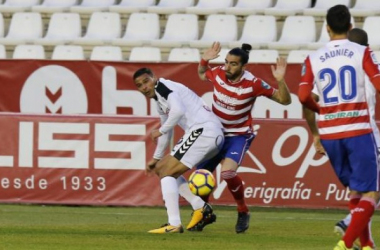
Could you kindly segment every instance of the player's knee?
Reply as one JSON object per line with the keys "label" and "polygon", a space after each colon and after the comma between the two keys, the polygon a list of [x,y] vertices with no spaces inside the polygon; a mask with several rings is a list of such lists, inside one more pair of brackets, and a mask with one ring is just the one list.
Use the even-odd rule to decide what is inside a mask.
{"label": "player's knee", "polygon": [[237,174],[238,173],[234,170],[226,170],[221,172],[221,177],[225,180],[231,179],[235,177]]}

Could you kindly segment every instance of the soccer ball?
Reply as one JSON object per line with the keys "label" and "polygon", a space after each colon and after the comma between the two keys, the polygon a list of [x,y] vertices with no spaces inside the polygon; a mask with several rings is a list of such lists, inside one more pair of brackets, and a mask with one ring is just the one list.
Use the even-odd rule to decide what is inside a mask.
{"label": "soccer ball", "polygon": [[188,184],[190,189],[193,194],[200,196],[206,196],[210,194],[213,190],[215,186],[215,180],[213,175],[210,171],[203,169],[198,169],[191,174],[189,178]]}

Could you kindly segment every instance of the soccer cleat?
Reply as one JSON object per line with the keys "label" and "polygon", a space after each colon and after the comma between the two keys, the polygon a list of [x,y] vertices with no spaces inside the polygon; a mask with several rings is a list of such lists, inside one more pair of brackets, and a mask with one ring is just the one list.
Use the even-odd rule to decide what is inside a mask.
{"label": "soccer cleat", "polygon": [[235,227],[236,234],[237,233],[242,233],[246,231],[249,228],[250,214],[249,212],[238,212],[238,218],[237,223]]}
{"label": "soccer cleat", "polygon": [[373,250],[376,249],[369,246],[366,246],[361,249],[363,250]]}
{"label": "soccer cleat", "polygon": [[345,224],[343,220],[342,220],[338,222],[337,222],[334,228],[334,233],[335,233],[340,236],[343,236],[344,235],[346,230],[348,226]]}
{"label": "soccer cleat", "polygon": [[334,248],[333,250],[353,250],[353,248],[347,248],[343,240],[340,240]]}
{"label": "soccer cleat", "polygon": [[205,219],[203,219],[193,227],[188,229],[190,231],[203,231],[203,228],[207,225],[212,223],[216,221],[216,215],[212,213],[210,217]]}
{"label": "soccer cleat", "polygon": [[155,229],[148,231],[148,233],[160,234],[169,233],[183,233],[184,231],[182,225],[178,226],[173,226],[169,224],[165,224],[160,227],[161,228]]}
{"label": "soccer cleat", "polygon": [[[203,220],[210,220],[213,214],[213,210],[211,206],[207,203],[205,203],[203,207],[203,208],[198,209],[193,211],[191,220],[187,226],[187,230],[194,231],[196,230],[192,230],[193,228],[194,227]],[[216,221],[216,217],[215,215],[215,219]],[[213,222],[208,223],[209,224]]]}
{"label": "soccer cleat", "polygon": [[[344,222],[342,219],[341,221],[337,222],[334,228],[334,234],[335,232],[338,236],[343,237],[348,227]],[[353,250],[359,250],[361,249],[360,240],[358,239],[354,241]]]}

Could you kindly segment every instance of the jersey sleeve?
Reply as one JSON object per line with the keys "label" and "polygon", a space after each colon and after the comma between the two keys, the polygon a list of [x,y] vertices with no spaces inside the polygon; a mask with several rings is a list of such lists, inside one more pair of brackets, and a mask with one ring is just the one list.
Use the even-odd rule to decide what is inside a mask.
{"label": "jersey sleeve", "polygon": [[313,75],[310,59],[311,58],[307,57],[302,67],[301,74],[301,81],[300,85],[305,84],[307,84],[311,86],[311,88],[313,88],[314,80],[314,73]]}
{"label": "jersey sleeve", "polygon": [[314,78],[309,57],[307,57],[302,67],[301,78],[301,83],[299,84],[298,97],[300,101],[304,106],[313,111],[317,113],[319,113],[319,106],[316,102],[312,97],[312,90],[314,87]]}
{"label": "jersey sleeve", "polygon": [[255,97],[260,96],[264,96],[270,98],[275,93],[276,89],[277,88],[274,88],[263,80],[258,78],[255,78],[253,86],[254,90],[253,94]]}
{"label": "jersey sleeve", "polygon": [[167,99],[168,103],[168,105],[170,110],[168,114],[168,117],[164,124],[162,124],[159,130],[162,134],[165,134],[172,130],[179,122],[182,117],[185,113],[186,109],[182,102],[180,97],[174,92],[171,92]]}
{"label": "jersey sleeve", "polygon": [[210,67],[206,70],[205,75],[208,81],[213,81],[215,79],[220,67],[217,67],[211,68]]}
{"label": "jersey sleeve", "polygon": [[371,50],[367,47],[364,53],[363,60],[363,68],[366,73],[374,86],[378,90],[376,91],[380,91],[380,73],[379,66],[377,63],[376,58],[372,58],[374,57],[374,54],[370,51]]}

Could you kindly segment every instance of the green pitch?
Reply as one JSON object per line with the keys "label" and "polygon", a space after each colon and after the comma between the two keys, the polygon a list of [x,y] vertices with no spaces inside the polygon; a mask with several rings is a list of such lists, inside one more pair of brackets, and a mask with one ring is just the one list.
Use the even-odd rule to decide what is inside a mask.
{"label": "green pitch", "polygon": [[[339,238],[333,234],[333,227],[336,222],[344,217],[346,211],[336,210],[312,210],[261,208],[251,207],[251,222],[249,230],[243,234],[237,234],[233,231],[236,220],[236,212],[234,207],[213,206],[218,217],[217,222],[206,227],[203,232],[186,232],[182,234],[154,235],[145,232],[157,227],[166,222],[166,210],[161,207],[154,208],[138,207],[78,207],[23,205],[2,205],[0,207],[0,250],[98,250],[102,249],[107,250],[129,249],[138,250],[163,249],[167,250],[178,249],[191,249],[200,250],[215,249],[219,250],[270,249],[303,249],[318,250],[333,249]],[[380,246],[380,215],[376,214],[372,222],[375,242]],[[181,207],[183,226],[189,222],[191,211],[190,207]]]}

